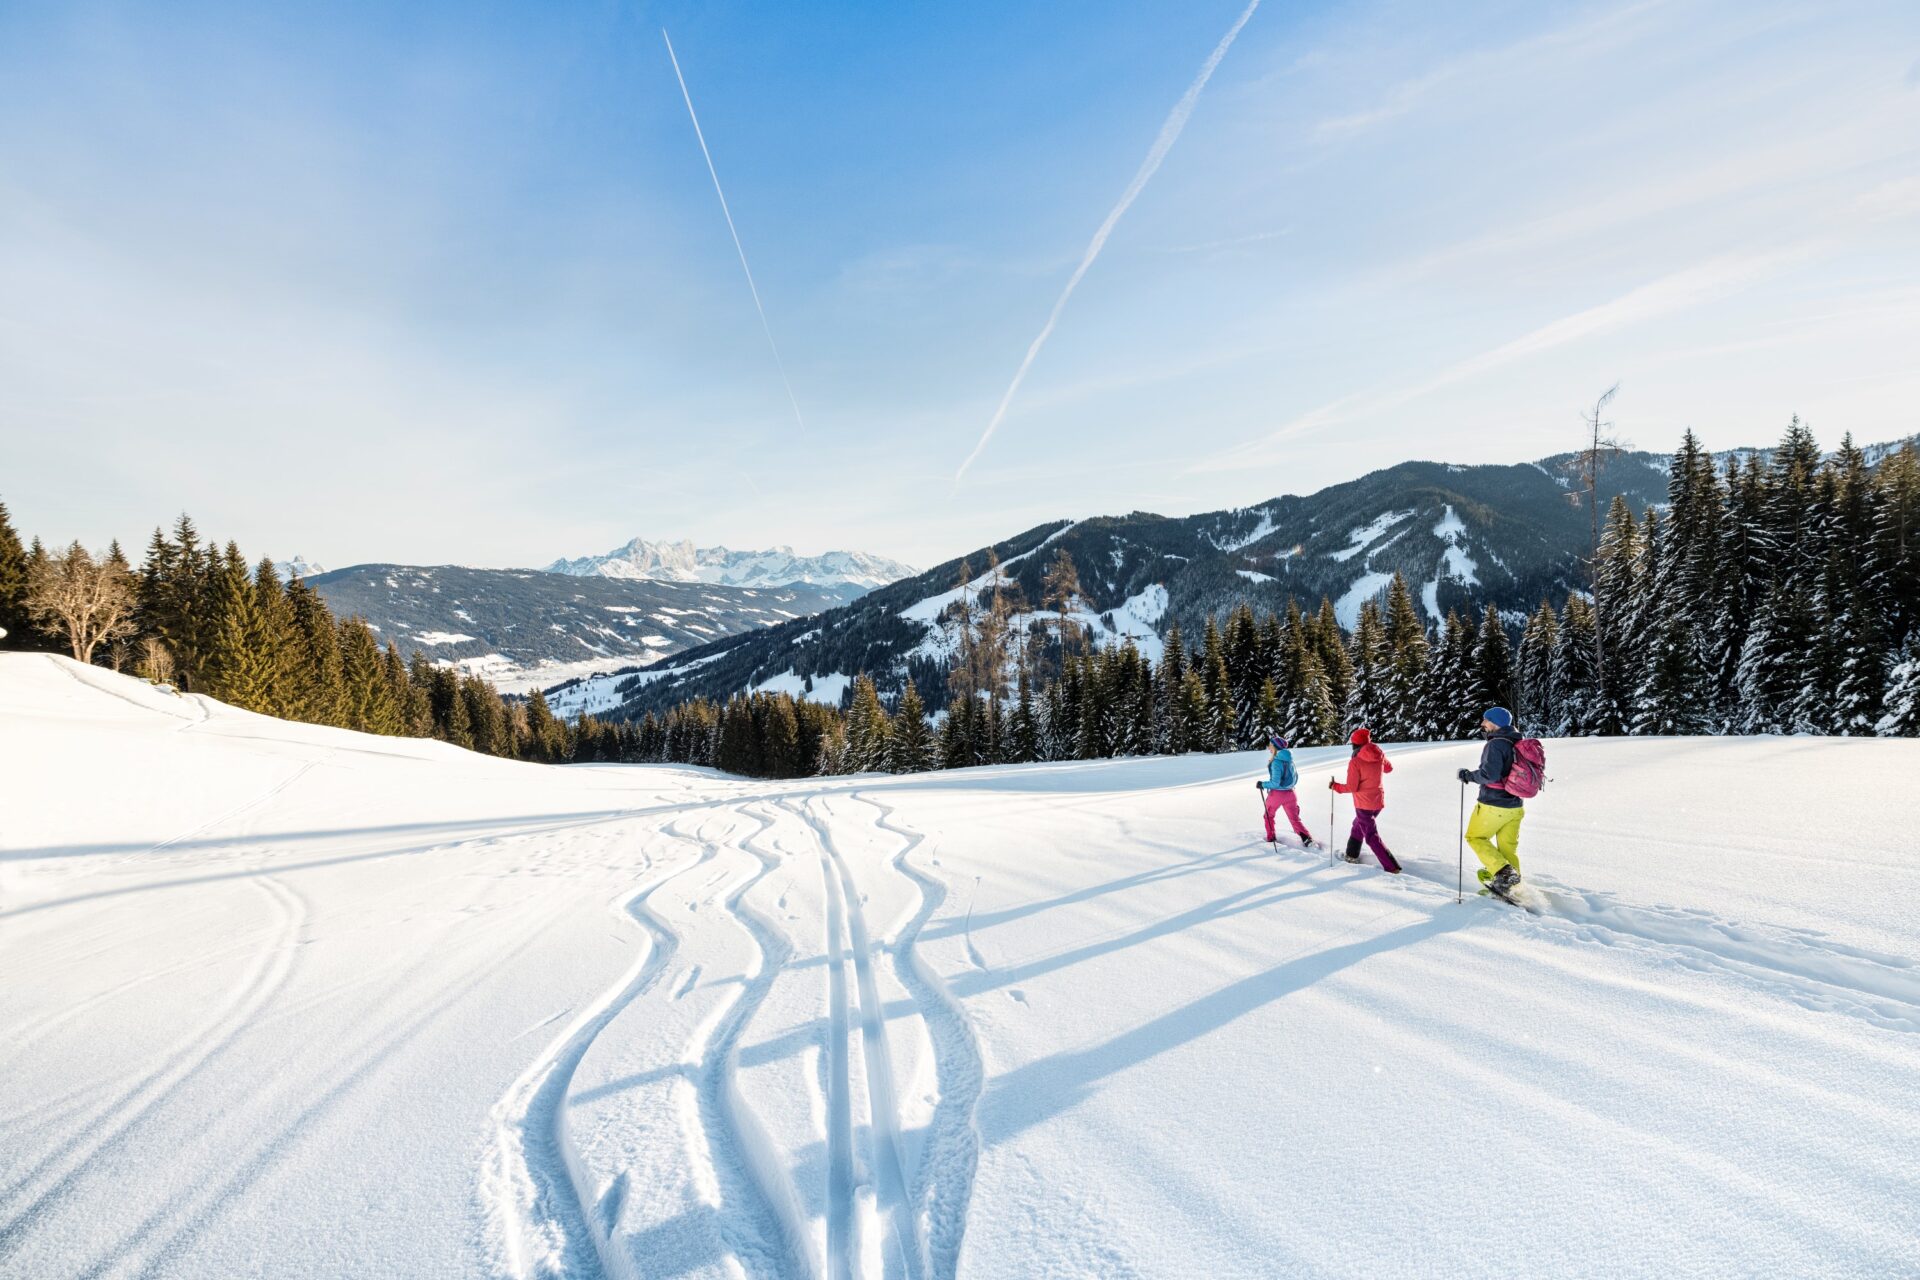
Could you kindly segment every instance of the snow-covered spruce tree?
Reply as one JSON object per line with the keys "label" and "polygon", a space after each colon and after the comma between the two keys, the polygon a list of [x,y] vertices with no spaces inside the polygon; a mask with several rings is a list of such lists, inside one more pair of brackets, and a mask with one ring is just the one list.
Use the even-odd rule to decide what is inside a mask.
{"label": "snow-covered spruce tree", "polygon": [[1549,602],[1543,599],[1530,617],[1522,636],[1515,663],[1515,712],[1523,724],[1543,733],[1558,720],[1558,701],[1553,678],[1554,652],[1559,640],[1558,618]]}
{"label": "snow-covered spruce tree", "polygon": [[1391,706],[1391,654],[1387,644],[1386,628],[1376,602],[1369,600],[1363,604],[1356,624],[1350,648],[1351,676],[1343,718],[1350,727],[1369,726],[1377,736],[1384,737],[1388,730],[1383,718]]}
{"label": "snow-covered spruce tree", "polygon": [[1892,669],[1885,691],[1885,712],[1876,725],[1876,732],[1883,736],[1920,737],[1920,633],[1916,633],[1908,642]]}
{"label": "snow-covered spruce tree", "polygon": [[1330,599],[1323,595],[1316,615],[1307,623],[1307,636],[1326,680],[1328,697],[1336,710],[1344,708],[1350,693],[1352,670],[1345,637]]}
{"label": "snow-covered spruce tree", "polygon": [[1223,637],[1223,649],[1230,682],[1234,714],[1234,742],[1241,744],[1252,742],[1259,727],[1256,723],[1256,705],[1259,687],[1268,674],[1261,660],[1258,625],[1252,608],[1243,601],[1231,612]]}
{"label": "snow-covered spruce tree", "polygon": [[1272,729],[1277,732],[1285,733],[1278,728],[1281,721],[1281,710],[1278,692],[1273,679],[1269,678],[1263,682],[1257,704],[1258,718],[1264,729]]}
{"label": "snow-covered spruce tree", "polygon": [[1212,752],[1230,751],[1236,749],[1236,721],[1231,699],[1231,687],[1223,653],[1215,652],[1210,659],[1205,682],[1208,688],[1206,715],[1202,726],[1204,735],[1203,749]]}
{"label": "snow-covered spruce tree", "polygon": [[[1697,706],[1687,712],[1707,731],[1730,718],[1733,664],[1738,650],[1722,637],[1729,624],[1729,598],[1723,582],[1729,577],[1722,564],[1726,504],[1712,460],[1690,429],[1670,464],[1668,518],[1661,528],[1656,556],[1650,619],[1660,652],[1651,660],[1672,663],[1675,627],[1686,630],[1694,651],[1690,664],[1697,668]],[[1643,691],[1649,675],[1643,674]]]}
{"label": "snow-covered spruce tree", "polygon": [[1678,616],[1668,616],[1652,640],[1635,705],[1631,732],[1637,735],[1681,735],[1709,733],[1712,728],[1710,707],[1705,695],[1705,682],[1693,628]]}
{"label": "snow-covered spruce tree", "polygon": [[1307,622],[1290,600],[1278,685],[1281,724],[1275,726],[1293,741],[1302,745],[1319,745],[1337,741],[1340,733],[1340,722],[1323,668],[1310,641]]}
{"label": "snow-covered spruce tree", "polygon": [[848,773],[857,773],[884,770],[889,761],[891,725],[886,712],[879,699],[875,684],[869,676],[862,674],[855,680],[847,712],[846,745],[843,764]]}
{"label": "snow-covered spruce tree", "polygon": [[[925,718],[924,705],[915,686],[909,681],[902,696],[895,718],[889,753],[888,770],[894,773],[910,773],[930,770],[935,764],[935,741]],[[1027,686],[1023,676],[1019,690],[1023,704],[1027,701]]]}
{"label": "snow-covered spruce tree", "polygon": [[1391,739],[1403,741],[1418,740],[1425,736],[1425,728],[1421,721],[1422,684],[1428,659],[1428,639],[1404,575],[1396,572],[1387,595],[1386,632],[1390,666],[1387,709],[1381,717]]}
{"label": "snow-covered spruce tree", "polygon": [[[1009,720],[1006,738],[1007,758],[1010,762],[1023,763],[1039,760],[1039,712],[1033,699],[1029,674],[1023,668],[1018,675],[1015,705]],[[904,700],[900,714],[904,714]]]}
{"label": "snow-covered spruce tree", "polygon": [[1474,647],[1473,662],[1474,671],[1482,696],[1489,704],[1504,706],[1510,709],[1515,701],[1512,646],[1498,609],[1490,603],[1486,608]]}
{"label": "snow-covered spruce tree", "polygon": [[[973,725],[968,701],[957,697],[950,701],[940,731],[938,742],[939,768],[946,769],[969,767],[978,762],[973,739]],[[848,730],[850,742],[852,734],[852,724],[850,719]],[[846,772],[858,772],[849,764]]]}
{"label": "snow-covered spruce tree", "polygon": [[1176,624],[1171,626],[1163,642],[1163,658],[1155,674],[1153,749],[1158,754],[1181,754],[1188,750],[1188,735],[1182,690],[1186,674],[1186,665],[1184,643],[1180,630]]}
{"label": "snow-covered spruce tree", "polygon": [[1601,693],[1596,706],[1601,732],[1614,735],[1625,731],[1641,665],[1640,635],[1636,634],[1641,617],[1638,575],[1644,567],[1640,529],[1624,496],[1615,495],[1604,525],[1594,577],[1593,609],[1598,652]]}
{"label": "snow-covered spruce tree", "polygon": [[1902,641],[1920,630],[1920,457],[1910,443],[1882,461],[1875,474],[1876,501],[1873,540],[1882,572],[1884,628],[1893,649],[1899,652]]}
{"label": "snow-covered spruce tree", "polygon": [[1198,672],[1190,667],[1182,683],[1180,694],[1185,722],[1189,727],[1188,750],[1202,752],[1210,749],[1207,745],[1207,726],[1209,722],[1209,701],[1204,682]]}
{"label": "snow-covered spruce tree", "polygon": [[[1886,586],[1889,575],[1877,534],[1884,495],[1873,482],[1864,456],[1848,435],[1829,466],[1822,494],[1832,505],[1825,523],[1825,613],[1828,619],[1820,676],[1831,685],[1831,698],[1823,708],[1829,732],[1850,736],[1871,736],[1882,715],[1887,674],[1896,657],[1887,625],[1891,607]],[[1802,719],[1815,719],[1817,712],[1811,708]]]}
{"label": "snow-covered spruce tree", "polygon": [[1553,736],[1591,736],[1600,733],[1598,659],[1593,612],[1585,596],[1576,593],[1569,596],[1561,620],[1560,637],[1553,654],[1551,679],[1556,701],[1556,713],[1551,723]]}

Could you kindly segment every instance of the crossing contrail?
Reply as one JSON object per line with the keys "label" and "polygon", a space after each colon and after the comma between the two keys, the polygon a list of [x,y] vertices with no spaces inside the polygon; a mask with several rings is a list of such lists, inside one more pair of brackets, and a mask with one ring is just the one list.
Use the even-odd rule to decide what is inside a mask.
{"label": "crossing contrail", "polygon": [[1260,0],[1250,0],[1165,120],[1144,161],[1115,206],[1096,230],[1078,265],[1054,305],[1044,327],[1030,345],[1012,381],[978,442],[955,474],[956,486],[995,434],[1035,358],[1053,332],[1065,306],[1079,284],[1103,248],[1114,227],[1149,182],[1180,135],[1205,85],[1259,5]]}
{"label": "crossing contrail", "polygon": [[780,355],[765,309],[758,291],[711,155],[668,33],[663,26],[662,34],[698,140],[739,258],[775,362],[800,428],[805,429],[804,419]]}

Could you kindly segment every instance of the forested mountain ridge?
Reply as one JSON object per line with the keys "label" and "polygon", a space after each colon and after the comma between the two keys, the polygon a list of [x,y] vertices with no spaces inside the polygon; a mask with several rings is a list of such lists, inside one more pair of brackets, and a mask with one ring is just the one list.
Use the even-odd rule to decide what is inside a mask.
{"label": "forested mountain ridge", "polygon": [[[1505,467],[1405,462],[1305,496],[1284,496],[1251,506],[1174,518],[1146,512],[1050,522],[934,567],[813,618],[691,648],[659,664],[641,682],[603,676],[554,691],[558,706],[599,711],[660,709],[689,696],[723,697],[791,672],[802,689],[812,678],[871,673],[883,692],[896,692],[912,668],[931,706],[941,679],[925,650],[930,624],[901,613],[953,589],[964,563],[977,575],[993,555],[1002,562],[1016,613],[1038,609],[1046,595],[1042,579],[1057,547],[1076,564],[1085,610],[1109,640],[1141,633],[1140,617],[1158,634],[1175,622],[1189,632],[1241,602],[1278,611],[1290,596],[1312,605],[1324,594],[1350,629],[1366,599],[1381,597],[1395,572],[1406,576],[1429,623],[1490,600],[1516,616],[1584,579],[1583,561],[1590,553],[1590,518],[1566,457]],[[1599,486],[1601,504],[1624,495],[1636,513],[1666,500],[1666,458],[1627,452],[1605,466]],[[1021,557],[1048,539],[1047,555]]]}

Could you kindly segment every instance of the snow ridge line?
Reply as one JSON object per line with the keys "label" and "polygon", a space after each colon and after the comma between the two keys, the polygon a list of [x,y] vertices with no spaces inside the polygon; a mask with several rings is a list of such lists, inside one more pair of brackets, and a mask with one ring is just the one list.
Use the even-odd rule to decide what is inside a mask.
{"label": "snow ridge line", "polygon": [[907,859],[921,847],[927,837],[897,824],[892,806],[859,792],[853,797],[876,809],[876,826],[900,838],[904,843],[890,863],[919,887],[921,906],[888,945],[897,977],[917,1001],[933,1042],[939,1095],[914,1188],[915,1202],[923,1228],[933,1280],[953,1280],[957,1273],[981,1146],[976,1112],[984,1087],[984,1062],[977,1033],[962,1006],[917,948],[919,934],[949,895],[945,882],[911,865]]}
{"label": "snow ridge line", "polygon": [[240,1035],[273,997],[283,988],[294,970],[299,934],[308,919],[309,909],[305,898],[273,877],[263,876],[249,881],[269,899],[279,917],[279,925],[242,980],[210,1020],[188,1037],[156,1068],[87,1119],[78,1130],[0,1194],[0,1211],[7,1211],[49,1168],[66,1160],[65,1168],[0,1227],[0,1262],[4,1262],[30,1232],[36,1221],[55,1205],[100,1153],[117,1143]]}
{"label": "snow ridge line", "polygon": [[[754,969],[743,977],[738,995],[698,1030],[682,1054],[697,1082],[697,1109],[707,1164],[719,1187],[743,1191],[744,1212],[720,1214],[721,1230],[737,1259],[775,1277],[804,1272],[805,1220],[783,1171],[779,1154],[738,1088],[738,1046],[741,1035],[770,992],[792,949],[777,927],[744,901],[746,896],[781,864],[781,859],[755,846],[774,821],[741,808],[737,812],[759,824],[756,830],[737,840],[735,846],[755,859],[757,868],[726,894],[722,906],[754,944],[759,957]],[[752,1217],[757,1238],[743,1238],[736,1225],[742,1217]],[[722,1177],[723,1150],[737,1167]]]}
{"label": "snow ridge line", "polygon": [[[634,1274],[623,1250],[614,1249],[591,1209],[595,1199],[591,1182],[569,1130],[566,1097],[574,1072],[595,1039],[618,1014],[655,983],[678,946],[678,936],[647,908],[647,899],[662,886],[707,860],[709,853],[689,864],[677,864],[615,899],[610,908],[616,916],[633,921],[644,932],[646,945],[625,975],[581,1012],[515,1081],[491,1110],[495,1136],[481,1170],[481,1191],[500,1252],[497,1263],[516,1280],[564,1274],[597,1259],[601,1274],[633,1280]],[[594,1257],[583,1256],[581,1245],[590,1239]]]}
{"label": "snow ridge line", "polygon": [[[890,1202],[891,1234],[908,1280],[920,1280],[929,1267],[919,1232],[915,1202],[906,1179],[900,1151],[899,1112],[886,1034],[884,1006],[880,999],[872,963],[873,948],[861,907],[857,887],[829,829],[802,801],[799,811],[819,839],[829,904],[829,928],[833,936],[834,1011],[838,1024],[834,1050],[836,1075],[844,1078],[848,1036],[841,928],[843,920],[860,1002],[860,1027],[867,1089],[872,1157],[881,1190]],[[834,1107],[836,1113],[851,1111],[845,1104]],[[849,1116],[848,1146],[852,1136]]]}

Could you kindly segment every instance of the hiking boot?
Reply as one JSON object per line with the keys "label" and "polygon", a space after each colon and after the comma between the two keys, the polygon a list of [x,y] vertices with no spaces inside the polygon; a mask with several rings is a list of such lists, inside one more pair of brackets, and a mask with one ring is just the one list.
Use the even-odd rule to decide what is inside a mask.
{"label": "hiking boot", "polygon": [[1343,859],[1350,863],[1358,863],[1360,859],[1361,840],[1354,838],[1350,838],[1342,855]]}
{"label": "hiking boot", "polygon": [[1520,881],[1519,873],[1510,865],[1501,867],[1488,884],[1489,890],[1506,897]]}

